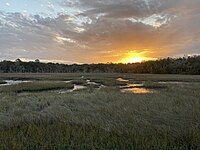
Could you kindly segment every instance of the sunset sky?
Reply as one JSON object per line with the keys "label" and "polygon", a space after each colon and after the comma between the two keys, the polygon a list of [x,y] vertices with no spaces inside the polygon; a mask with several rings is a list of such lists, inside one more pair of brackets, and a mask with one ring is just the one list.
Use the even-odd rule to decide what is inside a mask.
{"label": "sunset sky", "polygon": [[116,63],[121,62],[125,63],[130,62],[135,62],[166,57],[177,57],[187,55],[196,55],[200,54],[200,0],[0,0],[0,60],[13,60],[20,58],[27,61],[32,60],[39,59],[43,61],[50,61],[62,63],[103,63],[112,62]]}

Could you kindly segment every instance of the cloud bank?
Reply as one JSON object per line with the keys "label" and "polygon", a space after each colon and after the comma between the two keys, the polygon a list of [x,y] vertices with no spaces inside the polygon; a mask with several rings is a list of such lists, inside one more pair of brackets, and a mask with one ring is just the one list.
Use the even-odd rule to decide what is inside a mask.
{"label": "cloud bank", "polygon": [[[55,16],[50,16],[42,15],[42,12],[35,14],[30,14],[27,7],[27,13],[21,12],[10,12],[0,11],[0,59],[12,59],[21,58],[30,59],[59,60],[65,62],[96,63],[99,62],[118,62],[129,53],[133,51],[139,53],[143,53],[144,57],[156,58],[172,56],[182,56],[185,54],[199,54],[200,52],[200,1],[198,0],[149,0],[65,0],[57,2],[62,11]],[[57,9],[52,4],[50,9]],[[63,11],[68,9],[69,7],[70,11]]]}

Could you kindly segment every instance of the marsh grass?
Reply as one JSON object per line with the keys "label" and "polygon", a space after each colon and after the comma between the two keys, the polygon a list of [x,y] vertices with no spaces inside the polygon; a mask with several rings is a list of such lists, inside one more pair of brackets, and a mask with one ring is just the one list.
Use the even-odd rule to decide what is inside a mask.
{"label": "marsh grass", "polygon": [[82,79],[75,79],[70,82],[73,84],[86,86],[87,85],[86,80]]}
{"label": "marsh grass", "polygon": [[99,84],[87,84],[86,87],[87,85],[87,89],[94,90],[100,88],[101,85]]}
{"label": "marsh grass", "polygon": [[100,80],[100,82],[104,82],[104,78],[107,82],[107,80],[115,80],[118,78],[123,78],[130,81],[130,82],[139,81],[163,82],[167,81],[184,82],[200,82],[200,76],[196,75],[172,75],[165,74],[161,75],[157,74],[130,74],[110,73],[53,73],[55,74],[47,73],[25,73],[27,74],[21,73],[0,73],[0,79],[3,80],[43,80],[58,81],[77,80],[81,80],[83,76],[84,78],[82,79],[90,79],[91,81],[98,80],[96,81]]}
{"label": "marsh grass", "polygon": [[[199,148],[195,145],[192,145],[193,143],[187,139],[178,139],[182,142],[177,142],[175,138],[170,138],[166,136],[162,137],[144,137],[136,135],[130,134],[121,134],[114,132],[107,132],[98,127],[86,126],[82,126],[73,124],[69,124],[71,125],[56,123],[58,124],[52,124],[39,126],[34,124],[30,125],[23,126],[16,128],[14,128],[8,131],[4,131],[0,133],[0,144],[1,142],[0,148],[3,149],[53,149],[103,149],[159,149],[195,149]],[[195,135],[191,135],[191,137],[195,138]]]}
{"label": "marsh grass", "polygon": [[[121,93],[116,82],[116,76],[113,77],[104,75],[103,77],[95,76],[89,79],[94,82],[96,80],[101,82],[105,79],[104,83],[109,82],[107,87],[99,89],[91,86],[86,89],[69,93],[61,94],[50,92],[43,90],[37,93],[33,92],[23,95],[13,92],[1,92],[0,95],[0,149],[148,149],[179,149],[183,150],[192,149],[196,150],[200,148],[200,88],[200,84],[194,81],[190,84],[178,85],[169,84],[166,88],[154,93],[148,94]],[[145,86],[157,86],[161,84],[152,82]],[[45,85],[42,89],[49,89],[49,85]],[[55,82],[47,81],[50,83],[55,84]],[[19,87],[14,86],[16,90]]]}
{"label": "marsh grass", "polygon": [[[115,88],[107,88],[99,90],[94,90],[93,93],[86,90],[61,95],[57,95],[50,93],[35,93],[12,100],[15,94],[7,94],[2,95],[3,99],[0,103],[1,108],[1,117],[0,148],[19,149],[45,149],[52,148],[60,149],[64,148],[69,149],[152,149],[198,149],[200,137],[199,126],[200,121],[199,104],[199,100],[195,97],[199,95],[196,91],[193,97],[189,96],[184,90],[179,89],[176,94],[171,95],[171,90],[177,87],[173,87],[168,91],[166,91],[164,95],[160,94],[146,95],[122,94]],[[190,101],[186,100],[190,97]]]}
{"label": "marsh grass", "polygon": [[144,82],[143,86],[140,86],[148,89],[165,89],[169,86],[161,84],[157,82],[147,81],[148,82]]}
{"label": "marsh grass", "polygon": [[35,92],[44,91],[60,89],[72,89],[73,87],[74,86],[70,83],[66,83],[58,81],[33,81],[35,82],[20,83],[15,85],[11,85],[5,86],[0,87],[0,92],[18,92],[16,93],[25,92]]}

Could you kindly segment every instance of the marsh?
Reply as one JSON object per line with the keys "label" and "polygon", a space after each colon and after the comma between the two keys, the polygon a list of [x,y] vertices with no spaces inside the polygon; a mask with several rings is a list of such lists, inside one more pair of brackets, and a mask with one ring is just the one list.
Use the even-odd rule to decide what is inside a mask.
{"label": "marsh", "polygon": [[[135,148],[140,149],[186,149],[190,148],[195,149],[199,149],[200,131],[200,76],[195,76],[179,75],[175,76],[171,75],[144,75],[122,74],[42,74],[0,74],[1,80],[3,81],[11,78],[20,81],[27,81],[20,83],[4,87],[0,86],[0,94],[1,98],[0,103],[0,146],[1,149],[7,148],[24,149],[37,147],[45,149],[54,147],[56,148],[99,149],[103,148],[118,149],[124,148],[129,149]],[[138,92],[123,92],[120,90],[129,88],[152,90],[156,92],[148,92],[144,91]],[[188,84],[171,84],[171,82],[185,82]],[[72,92],[64,92],[60,93],[54,91],[71,91]],[[124,80],[116,80],[122,76]]]}

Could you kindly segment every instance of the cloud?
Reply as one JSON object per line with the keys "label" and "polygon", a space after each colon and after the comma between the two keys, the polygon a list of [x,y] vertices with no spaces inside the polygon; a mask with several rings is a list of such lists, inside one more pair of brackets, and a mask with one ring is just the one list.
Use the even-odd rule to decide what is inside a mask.
{"label": "cloud", "polygon": [[[58,4],[66,9],[74,9],[70,13],[62,12],[53,17],[45,17],[41,15],[31,15],[20,13],[6,13],[0,12],[0,50],[2,59],[15,59],[19,57],[35,60],[37,58],[45,60],[49,59],[73,62],[84,62],[88,63],[97,62],[108,62],[112,61],[117,62],[128,53],[132,51],[142,54],[149,58],[176,56],[187,54],[195,54],[200,53],[200,34],[199,30],[200,22],[200,1],[198,0],[150,0],[72,0],[64,0]],[[54,10],[57,8],[52,6]]]}
{"label": "cloud", "polygon": [[93,47],[99,51],[102,49],[106,49],[116,51],[121,51],[129,49],[151,49],[151,52],[158,56],[165,56],[180,55],[184,53],[194,53],[192,52],[200,53],[199,46],[199,42],[200,38],[198,30],[198,26],[200,25],[200,16],[198,15],[200,12],[200,0],[190,0],[192,1],[184,0],[145,0],[99,0],[95,1],[91,0],[80,0],[74,3],[74,7],[78,7],[84,12],[79,15],[87,16],[93,20],[91,25],[86,25],[87,30],[79,38],[84,42],[88,43],[89,47]]}
{"label": "cloud", "polygon": [[9,4],[7,1],[6,6],[10,6],[10,2]]}

